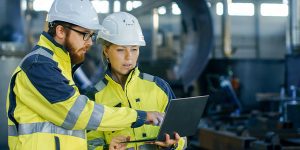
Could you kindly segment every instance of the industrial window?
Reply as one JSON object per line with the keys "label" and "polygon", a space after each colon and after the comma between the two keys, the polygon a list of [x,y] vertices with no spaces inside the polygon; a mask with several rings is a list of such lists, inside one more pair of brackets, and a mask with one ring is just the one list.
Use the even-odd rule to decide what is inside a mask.
{"label": "industrial window", "polygon": [[181,13],[181,11],[177,4],[178,3],[173,2],[172,5],[172,14],[176,15],[180,15]]}
{"label": "industrial window", "polygon": [[114,11],[115,12],[120,12],[121,6],[120,1],[114,1],[114,9],[113,7]]}
{"label": "industrial window", "polygon": [[286,4],[282,4],[266,3],[262,3],[260,9],[262,17],[263,16],[288,16],[288,5]]}
{"label": "industrial window", "polygon": [[[228,6],[228,14],[234,16],[253,16],[254,14],[254,4],[252,3],[230,3]],[[216,11],[217,15],[223,15],[223,3],[219,2],[216,5]]]}
{"label": "industrial window", "polygon": [[34,0],[33,3],[33,9],[36,11],[47,11],[47,12],[49,11],[54,0]]}
{"label": "industrial window", "polygon": [[106,0],[98,1],[100,0],[95,0],[91,1],[91,2],[95,9],[97,13],[108,13],[109,11],[109,2]]}
{"label": "industrial window", "polygon": [[127,11],[131,11],[131,10],[139,7],[142,6],[142,2],[140,1],[127,1],[126,4],[126,9]]}
{"label": "industrial window", "polygon": [[166,7],[164,6],[162,6],[158,8],[158,14],[162,15],[166,14]]}

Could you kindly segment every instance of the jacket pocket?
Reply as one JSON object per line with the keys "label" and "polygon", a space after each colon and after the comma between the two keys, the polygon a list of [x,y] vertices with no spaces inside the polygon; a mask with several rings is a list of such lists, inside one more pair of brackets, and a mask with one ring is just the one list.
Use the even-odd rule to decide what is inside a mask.
{"label": "jacket pocket", "polygon": [[60,141],[58,136],[54,136],[55,142],[55,150],[60,150]]}

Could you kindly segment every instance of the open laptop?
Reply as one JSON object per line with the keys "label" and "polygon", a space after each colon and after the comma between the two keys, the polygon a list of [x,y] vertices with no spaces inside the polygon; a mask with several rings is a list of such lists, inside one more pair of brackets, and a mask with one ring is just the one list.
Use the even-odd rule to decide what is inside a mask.
{"label": "open laptop", "polygon": [[149,142],[154,141],[165,141],[165,133],[169,134],[171,139],[175,139],[174,134],[174,132],[177,132],[181,137],[194,135],[195,134],[202,115],[204,111],[207,102],[208,96],[208,95],[204,96],[190,97],[184,98],[180,98],[171,100],[169,104],[162,124],[157,137],[150,138],[139,140],[129,141],[123,142],[126,143]]}

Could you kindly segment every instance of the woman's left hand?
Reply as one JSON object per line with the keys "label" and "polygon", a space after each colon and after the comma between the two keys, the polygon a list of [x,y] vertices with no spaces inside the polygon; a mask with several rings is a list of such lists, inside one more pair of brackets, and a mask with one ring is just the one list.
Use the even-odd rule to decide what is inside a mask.
{"label": "woman's left hand", "polygon": [[175,139],[170,139],[170,138],[169,134],[166,134],[165,142],[164,140],[163,142],[159,141],[154,142],[154,144],[155,144],[161,147],[166,147],[164,148],[169,147],[170,147],[176,144],[178,144],[178,143],[180,139],[180,138],[179,134],[175,132],[174,135],[175,135]]}

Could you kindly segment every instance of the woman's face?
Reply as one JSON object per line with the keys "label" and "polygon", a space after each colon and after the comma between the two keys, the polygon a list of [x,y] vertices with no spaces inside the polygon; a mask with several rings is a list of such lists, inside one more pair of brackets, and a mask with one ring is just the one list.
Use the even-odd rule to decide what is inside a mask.
{"label": "woman's face", "polygon": [[106,57],[107,58],[108,58],[111,65],[111,68],[113,72],[119,75],[128,75],[132,69],[136,66],[138,57],[139,57],[139,46],[127,46],[115,45],[113,44],[111,45],[105,49],[104,53]]}

